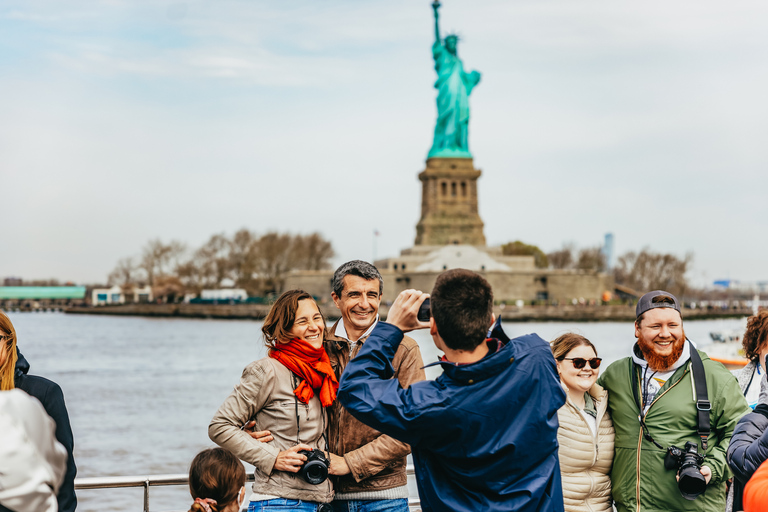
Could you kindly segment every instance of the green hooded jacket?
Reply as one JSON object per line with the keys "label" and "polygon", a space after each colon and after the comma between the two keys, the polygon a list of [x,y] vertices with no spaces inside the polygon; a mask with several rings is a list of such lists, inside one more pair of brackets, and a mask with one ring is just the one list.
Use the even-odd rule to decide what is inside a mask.
{"label": "green hooded jacket", "polygon": [[706,354],[699,351],[704,365],[711,411],[710,416],[711,427],[704,464],[712,470],[712,477],[704,493],[692,501],[683,498],[679,491],[676,479],[676,471],[664,469],[666,448],[673,445],[683,450],[687,440],[696,443],[701,454],[701,445],[697,430],[697,411],[689,361],[682,366],[669,378],[656,395],[645,417],[645,423],[650,434],[665,450],[661,450],[651,442],[644,438],[639,420],[640,407],[633,394],[631,372],[637,372],[638,396],[642,396],[640,367],[629,357],[613,362],[601,376],[598,383],[608,391],[609,398],[608,405],[615,427],[615,452],[611,476],[613,497],[618,512],[670,512],[674,511],[719,512],[725,511],[726,493],[726,482],[731,476],[726,459],[726,453],[736,422],[750,410],[735,378],[721,363],[710,360]]}

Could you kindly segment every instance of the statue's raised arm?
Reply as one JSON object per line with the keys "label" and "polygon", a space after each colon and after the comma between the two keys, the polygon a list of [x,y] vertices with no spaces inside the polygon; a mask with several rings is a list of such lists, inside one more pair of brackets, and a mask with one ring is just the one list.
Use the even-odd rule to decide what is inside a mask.
{"label": "statue's raised arm", "polygon": [[436,42],[441,42],[439,27],[439,17],[438,10],[441,5],[439,1],[435,0],[432,4],[433,9],[434,13],[435,25],[435,34]]}
{"label": "statue's raised arm", "polygon": [[438,112],[433,145],[427,157],[472,158],[468,148],[469,95],[480,80],[480,73],[476,71],[468,73],[464,71],[462,62],[457,54],[458,35],[448,34],[443,41],[440,36],[438,10],[440,6],[439,0],[435,0],[432,4],[435,18],[435,42],[432,49],[438,77],[434,87],[438,90],[437,105]]}

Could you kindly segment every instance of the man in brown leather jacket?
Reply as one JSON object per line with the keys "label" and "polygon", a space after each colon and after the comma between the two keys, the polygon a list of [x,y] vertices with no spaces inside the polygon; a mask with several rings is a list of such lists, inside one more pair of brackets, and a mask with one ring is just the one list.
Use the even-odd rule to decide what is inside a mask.
{"label": "man in brown leather jacket", "polygon": [[[336,400],[329,410],[329,440],[331,456],[331,474],[338,475],[334,480],[335,496],[333,505],[335,512],[408,512],[407,499],[409,495],[406,474],[406,457],[410,452],[410,447],[363,424],[353,417]],[[341,265],[335,272],[332,283],[332,297],[342,317],[326,331],[325,347],[338,379],[351,359],[355,357],[378,321],[378,312],[383,290],[383,280],[377,269],[369,263],[357,259]],[[403,388],[425,379],[422,357],[417,342],[405,335],[392,361],[395,376]]]}

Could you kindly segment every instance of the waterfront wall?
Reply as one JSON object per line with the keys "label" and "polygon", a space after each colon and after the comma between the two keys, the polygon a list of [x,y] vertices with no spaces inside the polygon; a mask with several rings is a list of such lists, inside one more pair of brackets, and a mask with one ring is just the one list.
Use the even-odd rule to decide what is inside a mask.
{"label": "waterfront wall", "polygon": [[[213,305],[191,304],[129,304],[125,305],[90,307],[71,307],[64,311],[70,314],[122,315],[134,316],[200,318],[219,319],[244,319],[261,320],[266,316],[270,306],[261,304],[225,304]],[[558,321],[581,321],[588,322],[611,321],[634,321],[635,305],[581,306],[566,305],[562,306],[526,306],[520,307],[505,305],[497,305],[494,309],[495,314],[507,322]],[[749,308],[731,309],[714,309],[684,309],[684,320],[743,317],[753,314]],[[327,320],[335,320],[339,315],[338,308],[332,302],[319,305]],[[382,304],[379,315],[385,320],[388,310],[386,304]]]}

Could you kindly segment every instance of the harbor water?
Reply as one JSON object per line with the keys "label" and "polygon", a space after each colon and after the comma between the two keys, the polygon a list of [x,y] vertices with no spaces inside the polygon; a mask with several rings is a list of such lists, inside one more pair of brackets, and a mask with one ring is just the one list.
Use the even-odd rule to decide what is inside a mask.
{"label": "harbor water", "polygon": [[[190,461],[198,451],[212,445],[207,435],[207,426],[213,414],[238,380],[242,370],[249,362],[266,356],[261,336],[261,322],[78,315],[58,313],[8,313],[17,330],[19,348],[31,364],[31,373],[55,380],[63,389],[74,434],[78,477],[187,473]],[[548,341],[567,331],[578,332],[594,342],[604,365],[628,355],[634,340],[632,323],[552,323],[508,323],[503,326],[510,337],[535,332]],[[142,489],[99,490],[78,490],[79,511],[131,511],[142,510]],[[179,486],[150,489],[150,505],[152,511],[187,510],[191,502],[187,488]],[[735,329],[744,325],[741,319],[685,322],[687,336],[701,348],[709,344],[709,331]],[[420,346],[425,362],[435,361],[439,354],[426,330],[411,334]],[[433,378],[440,372],[439,367],[428,368],[428,377]]]}

